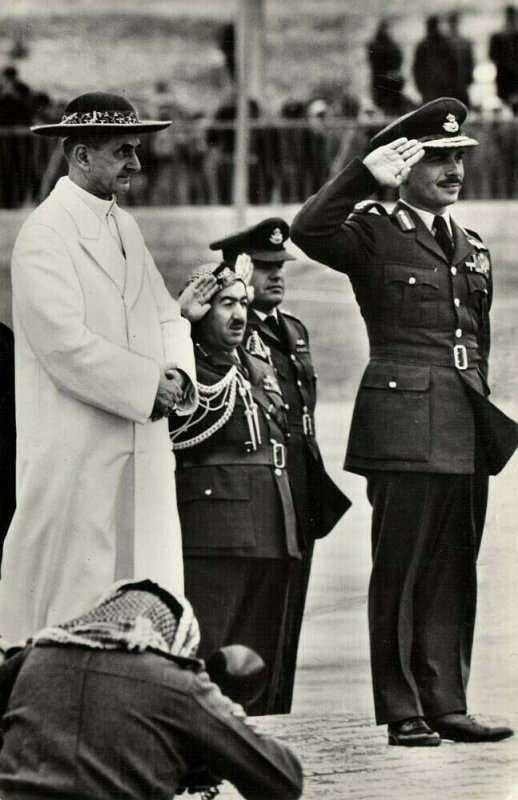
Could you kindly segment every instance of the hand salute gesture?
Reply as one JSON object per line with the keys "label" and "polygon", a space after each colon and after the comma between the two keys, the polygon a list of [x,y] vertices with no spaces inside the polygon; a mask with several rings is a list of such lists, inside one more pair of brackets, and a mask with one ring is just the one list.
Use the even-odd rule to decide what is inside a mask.
{"label": "hand salute gesture", "polygon": [[422,143],[414,139],[409,140],[403,136],[386,145],[382,145],[371,152],[364,158],[364,164],[370,171],[379,184],[397,188],[406,180],[411,169],[424,155],[424,148]]}

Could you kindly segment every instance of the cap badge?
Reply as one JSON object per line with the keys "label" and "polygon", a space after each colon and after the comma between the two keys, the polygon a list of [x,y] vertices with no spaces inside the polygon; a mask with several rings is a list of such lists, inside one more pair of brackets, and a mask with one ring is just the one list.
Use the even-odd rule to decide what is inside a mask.
{"label": "cap badge", "polygon": [[442,126],[445,131],[449,133],[456,133],[459,129],[459,125],[454,114],[451,113],[446,116],[446,121]]}
{"label": "cap badge", "polygon": [[281,231],[280,228],[276,227],[273,231],[269,238],[269,240],[272,244],[277,245],[282,245],[283,243],[283,236]]}

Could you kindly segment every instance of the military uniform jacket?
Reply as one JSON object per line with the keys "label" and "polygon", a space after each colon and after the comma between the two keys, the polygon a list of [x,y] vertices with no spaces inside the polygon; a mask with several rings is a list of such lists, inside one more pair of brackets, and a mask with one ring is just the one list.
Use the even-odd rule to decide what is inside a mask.
{"label": "military uniform jacket", "polygon": [[[304,542],[323,537],[329,533],[350,505],[350,501],[334,483],[326,472],[315,435],[316,375],[312,361],[307,329],[299,319],[285,311],[276,310],[280,332],[276,333],[250,308],[245,343],[248,352],[257,352],[264,358],[268,358],[273,366],[286,404],[289,431],[288,446],[288,471],[301,535]],[[266,352],[262,348],[262,343],[267,347]]]}
{"label": "military uniform jacket", "polygon": [[476,432],[485,444],[486,467],[491,474],[499,471],[517,446],[518,426],[488,401],[487,371],[490,339],[489,316],[492,288],[489,253],[478,235],[452,222],[455,247],[451,263],[417,214],[400,202],[390,215],[374,203],[366,207],[354,205],[374,192],[378,185],[364,164],[356,159],[303,206],[292,226],[291,239],[311,257],[349,276],[367,329],[370,346],[370,360],[360,385],[353,416],[345,464],[346,469],[362,473],[373,469],[468,474],[474,472]]}
{"label": "military uniform jacket", "polygon": [[[215,419],[220,417],[228,399],[221,394],[221,400],[213,404],[215,411],[203,414],[203,396],[190,428],[183,433],[178,431],[185,423],[185,416],[171,417],[170,428],[175,431],[176,481],[178,504],[185,556],[236,556],[266,558],[300,557],[296,532],[296,517],[286,467],[287,462],[285,409],[278,384],[270,365],[248,354],[239,347],[240,365],[227,354],[208,352],[198,345],[195,349],[198,384],[206,386],[216,386],[234,367],[250,384],[250,391],[256,406],[256,423],[260,441],[256,441],[254,450],[250,418],[238,388],[233,413],[221,428],[208,435]],[[191,446],[185,447],[181,443],[195,438]]]}

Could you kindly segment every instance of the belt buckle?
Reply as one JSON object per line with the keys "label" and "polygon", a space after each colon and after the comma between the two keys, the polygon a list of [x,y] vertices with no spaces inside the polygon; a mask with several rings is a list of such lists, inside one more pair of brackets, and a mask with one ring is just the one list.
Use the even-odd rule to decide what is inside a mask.
{"label": "belt buckle", "polygon": [[279,469],[285,468],[286,464],[286,457],[285,448],[283,444],[271,438],[271,442],[273,447],[273,456],[274,466]]}
{"label": "belt buckle", "polygon": [[468,359],[466,347],[463,345],[456,345],[453,347],[454,359],[455,367],[460,370],[464,370],[468,369]]}
{"label": "belt buckle", "polygon": [[308,412],[304,412],[302,416],[303,431],[306,436],[313,436],[314,434],[313,428],[313,424],[311,416]]}

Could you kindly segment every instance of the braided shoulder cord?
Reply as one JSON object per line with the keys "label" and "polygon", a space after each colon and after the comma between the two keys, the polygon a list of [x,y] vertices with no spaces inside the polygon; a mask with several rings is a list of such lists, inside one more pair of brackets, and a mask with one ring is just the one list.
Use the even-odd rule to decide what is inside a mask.
{"label": "braided shoulder cord", "polygon": [[[195,446],[205,441],[226,424],[232,415],[235,407],[237,385],[240,381],[240,376],[236,367],[231,367],[228,373],[217,383],[210,386],[198,383],[199,407],[190,415],[182,426],[170,434],[173,450],[180,450]],[[210,411],[217,411],[225,406],[225,410],[221,417],[205,430],[196,436],[182,441],[176,441],[177,437],[202,421]],[[214,405],[211,404],[211,399],[215,401]],[[199,413],[200,406],[203,411]]]}

